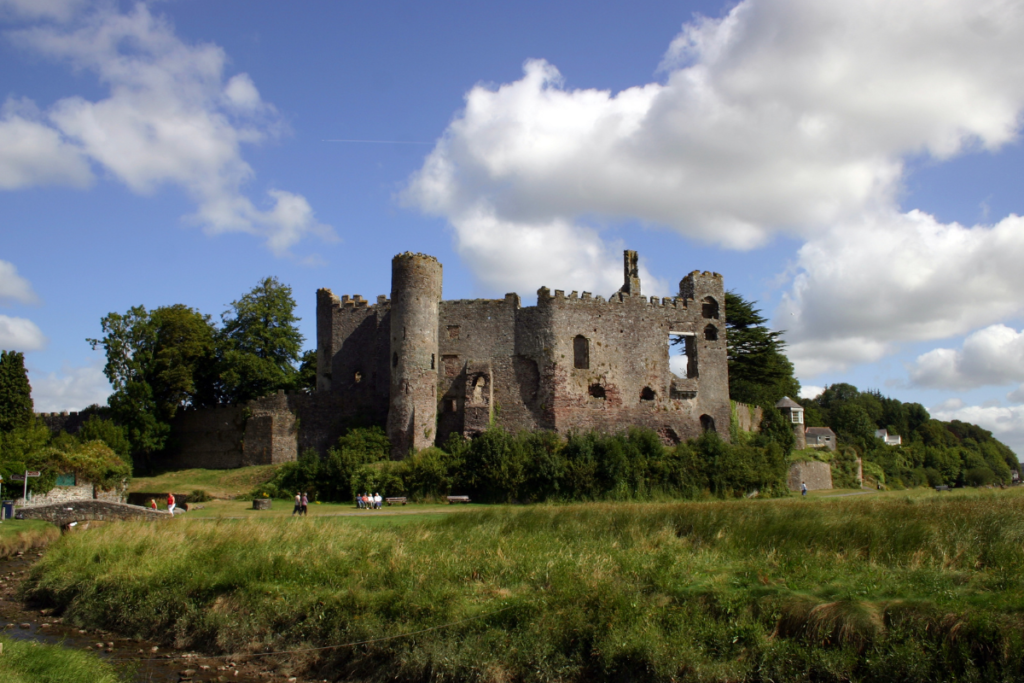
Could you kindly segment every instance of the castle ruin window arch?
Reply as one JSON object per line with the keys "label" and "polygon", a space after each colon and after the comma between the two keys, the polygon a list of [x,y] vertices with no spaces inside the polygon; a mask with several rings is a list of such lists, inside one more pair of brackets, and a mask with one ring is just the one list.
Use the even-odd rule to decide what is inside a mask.
{"label": "castle ruin window arch", "polygon": [[702,301],[702,317],[706,319],[719,319],[719,304],[713,297],[707,296]]}
{"label": "castle ruin window arch", "polygon": [[574,369],[590,369],[589,348],[589,341],[584,335],[577,335],[574,339],[573,345]]}
{"label": "castle ruin window arch", "polygon": [[700,418],[701,427],[703,432],[716,432],[716,430],[714,418],[706,414],[702,414]]}
{"label": "castle ruin window arch", "polygon": [[718,328],[710,324],[704,328],[704,336],[705,340],[712,341],[717,341],[718,337]]}

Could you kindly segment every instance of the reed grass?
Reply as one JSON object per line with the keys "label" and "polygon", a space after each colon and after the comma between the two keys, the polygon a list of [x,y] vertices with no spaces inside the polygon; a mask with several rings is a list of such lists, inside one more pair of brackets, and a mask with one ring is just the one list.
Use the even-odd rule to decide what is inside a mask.
{"label": "reed grass", "polygon": [[457,681],[1024,680],[1024,494],[1008,491],[864,498],[647,504],[601,503],[482,510],[396,526],[346,524],[344,518],[117,525],[63,538],[35,568],[27,584],[26,596],[62,609],[67,622],[174,642],[177,646],[235,653],[311,648],[393,638],[289,657],[316,676],[374,681]]}
{"label": "reed grass", "polygon": [[47,545],[60,537],[60,530],[52,524],[39,520],[4,520],[0,527],[0,558],[8,557],[17,553],[43,547]]}

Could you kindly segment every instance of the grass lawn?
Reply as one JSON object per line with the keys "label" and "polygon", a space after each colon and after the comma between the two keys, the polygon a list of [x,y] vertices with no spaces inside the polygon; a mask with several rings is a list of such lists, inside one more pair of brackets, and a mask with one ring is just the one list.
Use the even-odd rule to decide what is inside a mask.
{"label": "grass lawn", "polygon": [[[369,518],[380,517],[415,517],[420,515],[463,512],[496,507],[471,504],[462,504],[456,505],[429,503],[416,504],[412,503],[405,506],[385,506],[380,510],[359,510],[354,503],[309,503],[307,517],[347,515]],[[293,517],[293,502],[284,500],[273,500],[271,510],[253,510],[251,500],[216,500],[202,503],[202,509],[190,511],[177,518],[182,519],[194,519],[215,517],[233,517],[256,520]],[[166,505],[159,505],[162,510]]]}
{"label": "grass lawn", "polygon": [[293,664],[315,678],[374,681],[865,681],[1024,680],[1024,490],[968,490],[940,494],[926,490],[878,495],[673,503],[603,503],[469,508],[455,514],[320,516],[298,519],[269,516],[223,522],[139,523],[109,526],[63,537],[35,567],[25,587],[28,597],[61,609],[67,623],[176,642],[177,646],[235,653],[328,648],[294,656]]}
{"label": "grass lawn", "polygon": [[56,526],[48,522],[40,520],[4,520],[0,527],[0,557],[5,557],[14,553],[44,546],[60,538],[60,531]]}
{"label": "grass lawn", "polygon": [[0,635],[3,653],[0,657],[0,679],[5,683],[117,683],[121,680],[110,665],[102,661],[95,654],[67,649],[57,645],[48,645],[16,640]]}
{"label": "grass lawn", "polygon": [[161,492],[188,493],[199,488],[215,498],[232,498],[249,493],[255,487],[272,479],[280,465],[261,465],[228,470],[206,469],[191,469],[162,473],[157,475],[134,478],[129,487],[129,492]]}

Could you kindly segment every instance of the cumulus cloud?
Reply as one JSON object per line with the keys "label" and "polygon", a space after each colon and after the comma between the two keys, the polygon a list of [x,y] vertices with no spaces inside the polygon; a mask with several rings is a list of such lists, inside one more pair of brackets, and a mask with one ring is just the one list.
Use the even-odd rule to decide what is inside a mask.
{"label": "cumulus cloud", "polygon": [[15,266],[7,261],[0,260],[0,303],[37,304],[39,300],[31,285],[26,279],[19,275]]}
{"label": "cumulus cloud", "polygon": [[23,318],[0,315],[0,348],[22,352],[40,350],[46,346],[47,339],[40,329],[30,320]]}
{"label": "cumulus cloud", "polygon": [[999,407],[995,406],[966,406],[961,404],[943,405],[929,411],[933,418],[945,421],[956,419],[965,422],[976,424],[992,432],[994,436],[1012,449],[1019,457],[1024,451],[1024,406]]}
{"label": "cumulus cloud", "polygon": [[996,324],[974,332],[965,339],[960,349],[938,348],[919,356],[910,372],[912,382],[919,386],[946,389],[970,389],[988,385],[1002,385],[1024,381],[1024,334],[1002,324]]}
{"label": "cumulus cloud", "polygon": [[5,16],[23,19],[51,19],[61,21],[69,20],[75,13],[83,7],[85,0],[0,0],[0,18]]}
{"label": "cumulus cloud", "polygon": [[801,385],[799,396],[799,398],[808,399],[816,398],[824,392],[825,388],[820,386],[806,385]]}
{"label": "cumulus cloud", "polygon": [[[110,91],[109,97],[96,101],[71,96],[55,103],[45,112],[45,122],[29,122],[16,118],[0,123],[0,139],[6,125],[24,127],[38,139],[33,146],[46,152],[33,168],[16,153],[0,145],[0,187],[14,188],[47,182],[87,183],[91,176],[81,157],[87,158],[136,192],[150,193],[167,184],[181,186],[197,204],[197,212],[189,218],[211,233],[246,232],[262,237],[273,252],[282,255],[307,234],[331,239],[332,229],[319,223],[307,201],[299,195],[274,188],[266,194],[266,207],[257,206],[241,190],[254,174],[240,153],[243,143],[257,143],[280,134],[284,127],[274,107],[262,100],[250,76],[238,73],[225,81],[226,56],[220,47],[210,44],[189,45],[176,36],[171,26],[140,3],[126,15],[104,7],[66,26],[46,24],[10,33],[15,43],[38,54],[65,61],[77,69],[92,71]],[[4,180],[7,166],[13,180]]]}
{"label": "cumulus cloud", "polygon": [[[403,197],[407,203],[448,219],[455,231],[456,247],[480,278],[515,280],[515,273],[549,259],[542,236],[582,238],[582,256],[557,266],[564,270],[589,262],[600,244],[599,224],[627,219],[672,229],[684,236],[733,248],[755,248],[779,233],[814,239],[832,225],[893,208],[906,154],[923,153],[942,159],[974,147],[997,148],[1015,137],[1024,100],[1024,12],[1017,6],[998,1],[947,0],[939,3],[823,3],[816,0],[746,0],[721,19],[700,19],[684,26],[663,60],[664,82],[644,84],[618,92],[567,88],[556,67],[542,60],[528,61],[521,80],[495,87],[476,85],[421,169],[411,178]],[[496,275],[487,253],[511,251]],[[533,237],[533,247],[521,244],[525,235]]]}
{"label": "cumulus cloud", "polygon": [[[962,334],[1008,317],[1022,310],[1019,293],[1024,285],[1024,271],[1018,265],[1024,257],[1024,218],[1009,216],[993,226],[966,227],[956,224],[943,224],[921,211],[902,214],[890,211],[863,217],[860,221],[842,224],[807,242],[797,253],[797,272],[793,284],[776,313],[776,324],[786,329],[790,355],[801,375],[813,375],[826,370],[844,369],[855,362],[873,362],[892,350],[898,342],[939,339]],[[933,356],[929,362],[938,363],[940,354]]]}
{"label": "cumulus cloud", "polygon": [[83,367],[76,367],[66,364],[60,372],[42,373],[29,368],[29,375],[34,406],[37,412],[56,412],[72,410],[80,410],[94,404],[104,405],[112,390],[103,372],[104,363],[100,358]]}
{"label": "cumulus cloud", "polygon": [[68,185],[76,187],[87,187],[94,179],[88,163],[79,149],[70,143],[56,130],[38,119],[38,111],[30,101],[9,98],[0,112],[0,190],[15,190],[37,185]]}

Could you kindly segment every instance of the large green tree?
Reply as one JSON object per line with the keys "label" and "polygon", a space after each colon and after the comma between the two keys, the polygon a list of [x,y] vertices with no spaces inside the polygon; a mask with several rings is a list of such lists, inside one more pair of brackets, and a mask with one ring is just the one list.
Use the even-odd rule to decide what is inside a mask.
{"label": "large green tree", "polygon": [[24,356],[21,352],[13,351],[1,351],[0,356],[0,431],[8,431],[27,425],[33,419],[34,409],[30,385],[24,363]]}
{"label": "large green tree", "polygon": [[794,374],[793,366],[784,353],[785,344],[780,331],[772,331],[766,326],[767,320],[755,306],[756,302],[747,300],[737,293],[731,291],[726,293],[725,301],[730,399],[753,405],[772,406],[784,396],[796,398],[800,391],[800,385]]}
{"label": "large green tree", "polygon": [[222,377],[226,398],[233,402],[242,402],[263,396],[279,389],[295,388],[298,373],[296,367],[303,342],[303,338],[295,324],[300,320],[294,314],[295,304],[290,287],[281,283],[275,277],[267,277],[260,281],[252,290],[230,305],[230,309],[222,315]]}
{"label": "large green tree", "polygon": [[216,331],[209,317],[183,305],[178,304],[149,311],[143,306],[134,307],[124,314],[110,313],[101,320],[104,336],[100,339],[87,339],[93,348],[104,347],[107,360],[104,371],[114,390],[108,401],[114,420],[124,428],[134,453],[150,454],[163,449],[170,431],[169,422],[180,408],[191,405],[206,405],[217,401]]}

